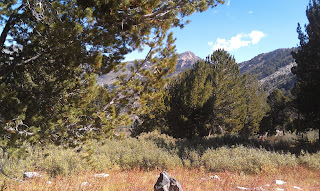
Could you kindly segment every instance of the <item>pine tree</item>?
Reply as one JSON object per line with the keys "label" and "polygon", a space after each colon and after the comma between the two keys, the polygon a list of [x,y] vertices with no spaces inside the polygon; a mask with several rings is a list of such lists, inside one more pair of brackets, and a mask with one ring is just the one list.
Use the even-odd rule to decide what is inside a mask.
{"label": "pine tree", "polygon": [[175,137],[186,138],[202,137],[217,133],[241,133],[245,135],[249,135],[258,132],[260,123],[265,113],[267,107],[266,98],[266,94],[262,89],[257,79],[252,76],[240,74],[238,65],[230,54],[223,50],[217,50],[204,61],[200,60],[189,70],[179,75],[170,82],[166,88],[161,100],[158,104],[158,108],[146,115],[140,115],[141,123],[135,125],[134,135],[147,131],[151,131],[157,129],[164,133],[171,135]]}
{"label": "pine tree", "polygon": [[295,96],[295,106],[301,115],[301,119],[304,119],[303,123],[305,124],[304,129],[309,128],[320,129],[320,99],[319,101],[320,93],[320,74],[320,45],[320,0],[313,0],[309,2],[309,6],[307,7],[306,14],[309,21],[305,28],[305,34],[302,30],[299,24],[297,29],[298,35],[300,42],[300,47],[298,52],[292,54],[297,64],[292,70],[293,74],[297,77],[297,82],[294,88],[293,93]]}
{"label": "pine tree", "polygon": [[165,106],[168,108],[164,118],[167,125],[167,131],[163,131],[176,137],[184,137],[189,138],[206,136],[221,131],[231,133],[239,132],[243,127],[246,113],[245,82],[240,74],[238,66],[232,56],[223,50],[217,50],[205,61],[198,61],[191,70],[185,72],[172,81],[167,88],[164,101]]}
{"label": "pine tree", "polygon": [[288,104],[290,100],[287,96],[284,96],[282,92],[278,89],[276,89],[268,96],[267,101],[269,109],[269,110],[264,117],[261,122],[260,129],[260,133],[268,132],[272,134],[274,134],[276,130],[286,130],[286,127],[290,121],[290,117],[291,113],[288,110]]}
{"label": "pine tree", "polygon": [[246,112],[246,103],[244,91],[245,84],[243,80],[238,66],[234,58],[230,54],[223,50],[217,50],[211,55],[207,58],[206,62],[212,65],[214,74],[213,84],[214,86],[213,92],[212,109],[212,113],[209,121],[211,126],[212,130],[216,131],[221,129],[225,132],[233,133],[238,132],[243,128]]}
{"label": "pine tree", "polygon": [[259,130],[260,123],[265,114],[267,110],[267,95],[262,89],[261,85],[256,77],[247,74],[243,76],[243,77],[246,83],[245,87],[246,109],[246,115],[243,129],[241,130],[242,134],[247,135],[254,134],[258,132]]}
{"label": "pine tree", "polygon": [[191,138],[199,136],[206,136],[206,123],[211,112],[210,111],[209,102],[212,96],[213,83],[212,68],[208,64],[203,61],[198,61],[192,69],[182,74],[172,81],[168,87],[165,99],[165,105],[169,108],[165,116],[168,128],[168,133],[176,137],[182,137]]}
{"label": "pine tree", "polygon": [[151,111],[138,115],[138,117],[131,126],[131,137],[135,137],[145,132],[151,132],[157,130],[160,132],[169,134],[168,131],[166,120],[165,116],[168,111],[168,107],[164,104],[164,99],[166,96],[165,94],[168,92],[162,91],[154,101],[148,103],[147,106],[150,108],[152,108]]}
{"label": "pine tree", "polygon": [[[143,113],[149,111],[148,103],[158,98],[167,81],[164,77],[174,70],[177,57],[172,34],[168,32],[171,27],[183,27],[187,22],[182,19],[195,12],[200,12],[224,2],[219,0],[174,1],[159,1],[155,0],[139,1],[116,0],[112,1],[55,0],[51,1],[43,0],[32,0],[26,1],[8,0],[0,2],[1,22],[5,25],[0,37],[0,128],[2,139],[0,147],[4,150],[14,146],[18,147],[22,141],[27,140],[33,143],[46,142],[52,142],[56,144],[75,145],[89,138],[98,138],[112,136],[114,127],[129,123],[129,117],[124,113]],[[104,88],[97,86],[96,79],[98,75],[126,69],[125,64],[121,63],[125,55],[135,50],[142,50],[146,45],[150,50],[143,61],[137,61],[130,74],[126,76],[119,76],[119,80],[110,87]],[[148,70],[143,67],[147,61],[153,64]],[[142,77],[137,79],[136,74]]]}

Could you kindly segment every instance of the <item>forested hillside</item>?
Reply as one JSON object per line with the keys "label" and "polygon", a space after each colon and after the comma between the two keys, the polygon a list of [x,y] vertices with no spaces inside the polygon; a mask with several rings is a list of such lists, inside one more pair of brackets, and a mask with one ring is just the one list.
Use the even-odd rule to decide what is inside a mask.
{"label": "forested hillside", "polygon": [[294,60],[290,52],[296,52],[298,48],[288,48],[286,49],[278,49],[268,53],[264,53],[259,55],[248,61],[243,62],[239,64],[240,69],[241,73],[247,73],[255,75],[259,79],[263,86],[266,91],[270,92],[276,89],[280,89],[289,90],[293,87],[295,82],[295,78],[291,72],[291,69],[295,64]]}

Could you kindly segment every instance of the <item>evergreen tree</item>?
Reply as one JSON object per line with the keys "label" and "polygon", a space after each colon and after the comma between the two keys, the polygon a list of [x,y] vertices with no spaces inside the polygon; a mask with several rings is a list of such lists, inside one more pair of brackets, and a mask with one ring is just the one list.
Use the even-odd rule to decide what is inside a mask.
{"label": "evergreen tree", "polygon": [[269,110],[264,117],[261,122],[260,127],[260,133],[269,132],[270,134],[274,134],[276,129],[281,130],[286,130],[286,127],[290,121],[290,116],[291,114],[288,107],[288,104],[290,100],[288,97],[284,96],[282,92],[278,89],[276,89],[268,96],[267,101],[269,109],[267,110]]}
{"label": "evergreen tree", "polygon": [[208,64],[203,61],[198,61],[191,70],[187,71],[179,76],[174,80],[171,83],[168,87],[165,99],[165,104],[168,108],[168,111],[165,116],[168,129],[168,133],[176,137],[184,137],[191,138],[199,136],[204,136],[207,134],[206,125],[208,119],[211,114],[210,109],[210,103],[212,95],[213,87],[213,74],[212,67]]}
{"label": "evergreen tree", "polygon": [[[23,140],[28,140],[34,143],[51,141],[56,144],[74,145],[91,137],[97,138],[110,136],[116,126],[128,123],[129,119],[124,113],[142,113],[150,110],[148,103],[158,98],[167,81],[164,77],[174,70],[176,59],[175,49],[173,36],[167,32],[171,27],[183,27],[186,22],[182,18],[196,12],[201,12],[224,1],[206,0],[186,1],[182,0],[174,1],[159,1],[155,0],[141,1],[117,0],[113,1],[53,0],[8,0],[0,2],[0,20],[4,26],[0,39],[0,122],[1,148],[5,150],[14,146],[18,147]],[[125,55],[135,50],[142,49],[146,46],[150,48],[145,60],[136,62],[135,66],[129,69],[133,72],[126,76],[119,76],[119,80],[110,88],[104,88],[97,86],[96,79],[98,75],[121,69],[125,71],[125,64],[120,64]],[[154,65],[148,69],[142,67],[147,61]],[[138,79],[135,75],[142,76]]]}
{"label": "evergreen tree", "polygon": [[209,120],[211,130],[216,131],[218,130],[231,133],[239,132],[243,128],[244,122],[246,115],[246,108],[245,91],[244,93],[245,85],[244,80],[242,80],[242,76],[240,74],[239,68],[235,60],[230,54],[223,50],[217,50],[211,55],[207,58],[206,62],[213,67],[214,76],[213,80],[213,84],[214,88],[212,93],[213,97],[211,108],[212,106],[212,113]]}
{"label": "evergreen tree", "polygon": [[164,104],[164,98],[167,96],[164,94],[168,92],[162,90],[162,94],[159,94],[159,97],[154,101],[150,102],[147,104],[149,108],[152,108],[152,110],[146,113],[145,113],[138,115],[138,119],[135,120],[130,129],[132,138],[133,137],[135,137],[139,135],[144,132],[151,132],[155,130],[158,130],[159,132],[166,133],[168,134],[168,130],[166,122],[166,118],[165,116],[168,111],[168,107]]}
{"label": "evergreen tree", "polygon": [[212,80],[212,68],[208,64],[201,60],[194,64],[192,69],[180,74],[169,83],[164,92],[161,101],[159,101],[156,108],[148,114],[140,115],[139,118],[141,122],[139,125],[137,122],[133,130],[133,137],[143,132],[148,132],[157,129],[163,133],[169,134],[178,137],[183,137],[192,138],[198,136],[204,136],[207,134],[206,123],[210,114],[210,108],[208,102],[212,96],[212,91],[213,87]]}
{"label": "evergreen tree", "polygon": [[135,125],[133,132],[137,135],[142,132],[158,129],[163,133],[169,134],[175,137],[186,138],[190,138],[207,136],[216,133],[236,133],[240,132],[246,135],[255,134],[259,129],[259,125],[267,106],[265,93],[262,89],[257,79],[252,76],[246,75],[242,76],[239,71],[239,67],[232,56],[224,50],[217,50],[205,61],[201,60],[194,64],[193,68],[179,75],[169,83],[165,90],[163,98],[158,104],[158,108],[146,115],[140,115],[141,123]]}
{"label": "evergreen tree", "polygon": [[243,129],[241,130],[242,134],[248,135],[251,134],[257,133],[259,130],[260,123],[265,114],[268,105],[267,104],[267,96],[256,77],[249,75],[244,75],[243,77],[246,83],[245,87],[246,109],[246,115]]}
{"label": "evergreen tree", "polygon": [[[245,82],[240,74],[238,66],[232,56],[223,50],[217,50],[205,61],[199,61],[194,65],[192,69],[181,74],[168,85],[164,98],[164,105],[167,109],[162,118],[161,131],[177,137],[187,138],[200,137],[206,136],[219,131],[232,133],[240,131],[243,127],[246,115]],[[152,123],[157,120],[152,120],[153,122],[146,122],[146,124]]]}
{"label": "evergreen tree", "polygon": [[292,70],[293,74],[297,77],[297,82],[293,91],[293,93],[295,96],[295,106],[299,112],[303,121],[304,125],[304,129],[310,128],[319,129],[320,127],[320,99],[319,101],[320,93],[320,74],[320,45],[320,0],[311,0],[307,9],[306,13],[309,23],[305,28],[305,34],[302,30],[299,24],[297,29],[298,35],[300,42],[300,47],[298,52],[292,54],[297,64]]}

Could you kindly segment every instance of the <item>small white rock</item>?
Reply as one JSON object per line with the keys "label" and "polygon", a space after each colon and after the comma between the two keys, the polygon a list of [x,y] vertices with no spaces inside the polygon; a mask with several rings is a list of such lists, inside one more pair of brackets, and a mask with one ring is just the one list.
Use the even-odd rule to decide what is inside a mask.
{"label": "small white rock", "polygon": [[237,187],[237,189],[244,190],[250,190],[248,188],[242,187]]}
{"label": "small white rock", "polygon": [[213,175],[215,176],[210,176],[210,179],[213,179],[221,181],[220,177],[217,175]]}
{"label": "small white rock", "polygon": [[264,186],[269,187],[270,187],[270,184],[267,184]]}
{"label": "small white rock", "polygon": [[293,188],[299,190],[303,190],[303,189],[297,186],[293,186]]}
{"label": "small white rock", "polygon": [[41,175],[39,173],[35,172],[24,172],[23,177],[24,178],[30,178],[41,177]]}
{"label": "small white rock", "polygon": [[285,181],[279,180],[275,180],[275,183],[278,185],[282,185],[286,183]]}
{"label": "small white rock", "polygon": [[52,181],[47,181],[47,184],[52,184]]}
{"label": "small white rock", "polygon": [[267,191],[265,189],[261,187],[256,187],[258,188],[254,188],[254,190],[258,190]]}
{"label": "small white rock", "polygon": [[111,175],[104,173],[101,174],[95,174],[94,177],[98,177],[105,178]]}
{"label": "small white rock", "polygon": [[82,187],[85,186],[91,186],[91,184],[87,182],[83,182],[81,185]]}
{"label": "small white rock", "polygon": [[276,188],[277,191],[285,191],[285,189],[280,188]]}
{"label": "small white rock", "polygon": [[199,180],[206,180],[206,178],[202,178]]}

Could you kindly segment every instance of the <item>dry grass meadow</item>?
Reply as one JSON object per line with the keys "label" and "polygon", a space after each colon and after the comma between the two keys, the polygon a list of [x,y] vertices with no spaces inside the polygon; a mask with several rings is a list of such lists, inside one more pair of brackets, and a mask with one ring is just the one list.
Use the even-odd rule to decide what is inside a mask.
{"label": "dry grass meadow", "polygon": [[[26,155],[22,156],[11,157],[0,154],[4,172],[8,175],[22,180],[23,172],[38,172],[43,176],[32,179],[26,179],[22,182],[11,179],[0,174],[0,190],[25,191],[37,190],[60,191],[86,190],[109,191],[152,191],[154,186],[161,171],[165,170],[179,181],[184,191],[233,190],[299,190],[316,191],[320,190],[320,146],[318,142],[317,132],[310,135],[308,139],[298,139],[297,135],[291,134],[281,137],[271,137],[267,140],[260,140],[256,138],[246,138],[235,136],[212,137],[207,139],[189,140],[176,139],[156,132],[152,132],[133,138],[115,139],[89,143],[79,148],[64,148],[52,145],[45,147],[31,147],[26,145]],[[93,175],[107,172],[109,176],[102,178]],[[281,185],[276,184],[276,179],[287,182]]]}
{"label": "dry grass meadow", "polygon": [[[208,172],[203,169],[193,169],[179,168],[168,170],[167,171],[181,183],[183,190],[188,191],[229,190],[240,190],[246,188],[249,190],[296,190],[306,190],[315,191],[320,190],[320,172],[312,171],[299,167],[301,168],[289,169],[281,169],[268,173],[264,173],[256,175],[250,175],[242,173],[221,172],[217,173],[213,172]],[[69,190],[71,191],[76,190],[119,191],[152,191],[155,183],[161,170],[157,169],[152,170],[113,170],[106,172],[111,176],[104,178],[100,178],[94,177],[94,172],[79,173],[81,174],[70,176],[58,176],[54,178],[44,175],[42,177],[31,180],[27,180],[23,183],[7,179],[1,179],[2,190],[16,190],[27,191],[48,190],[56,191]],[[287,182],[282,185],[276,185],[275,180],[281,180]],[[211,177],[217,175],[220,179]],[[86,185],[82,184],[87,181]],[[51,184],[47,183],[51,180]]]}

